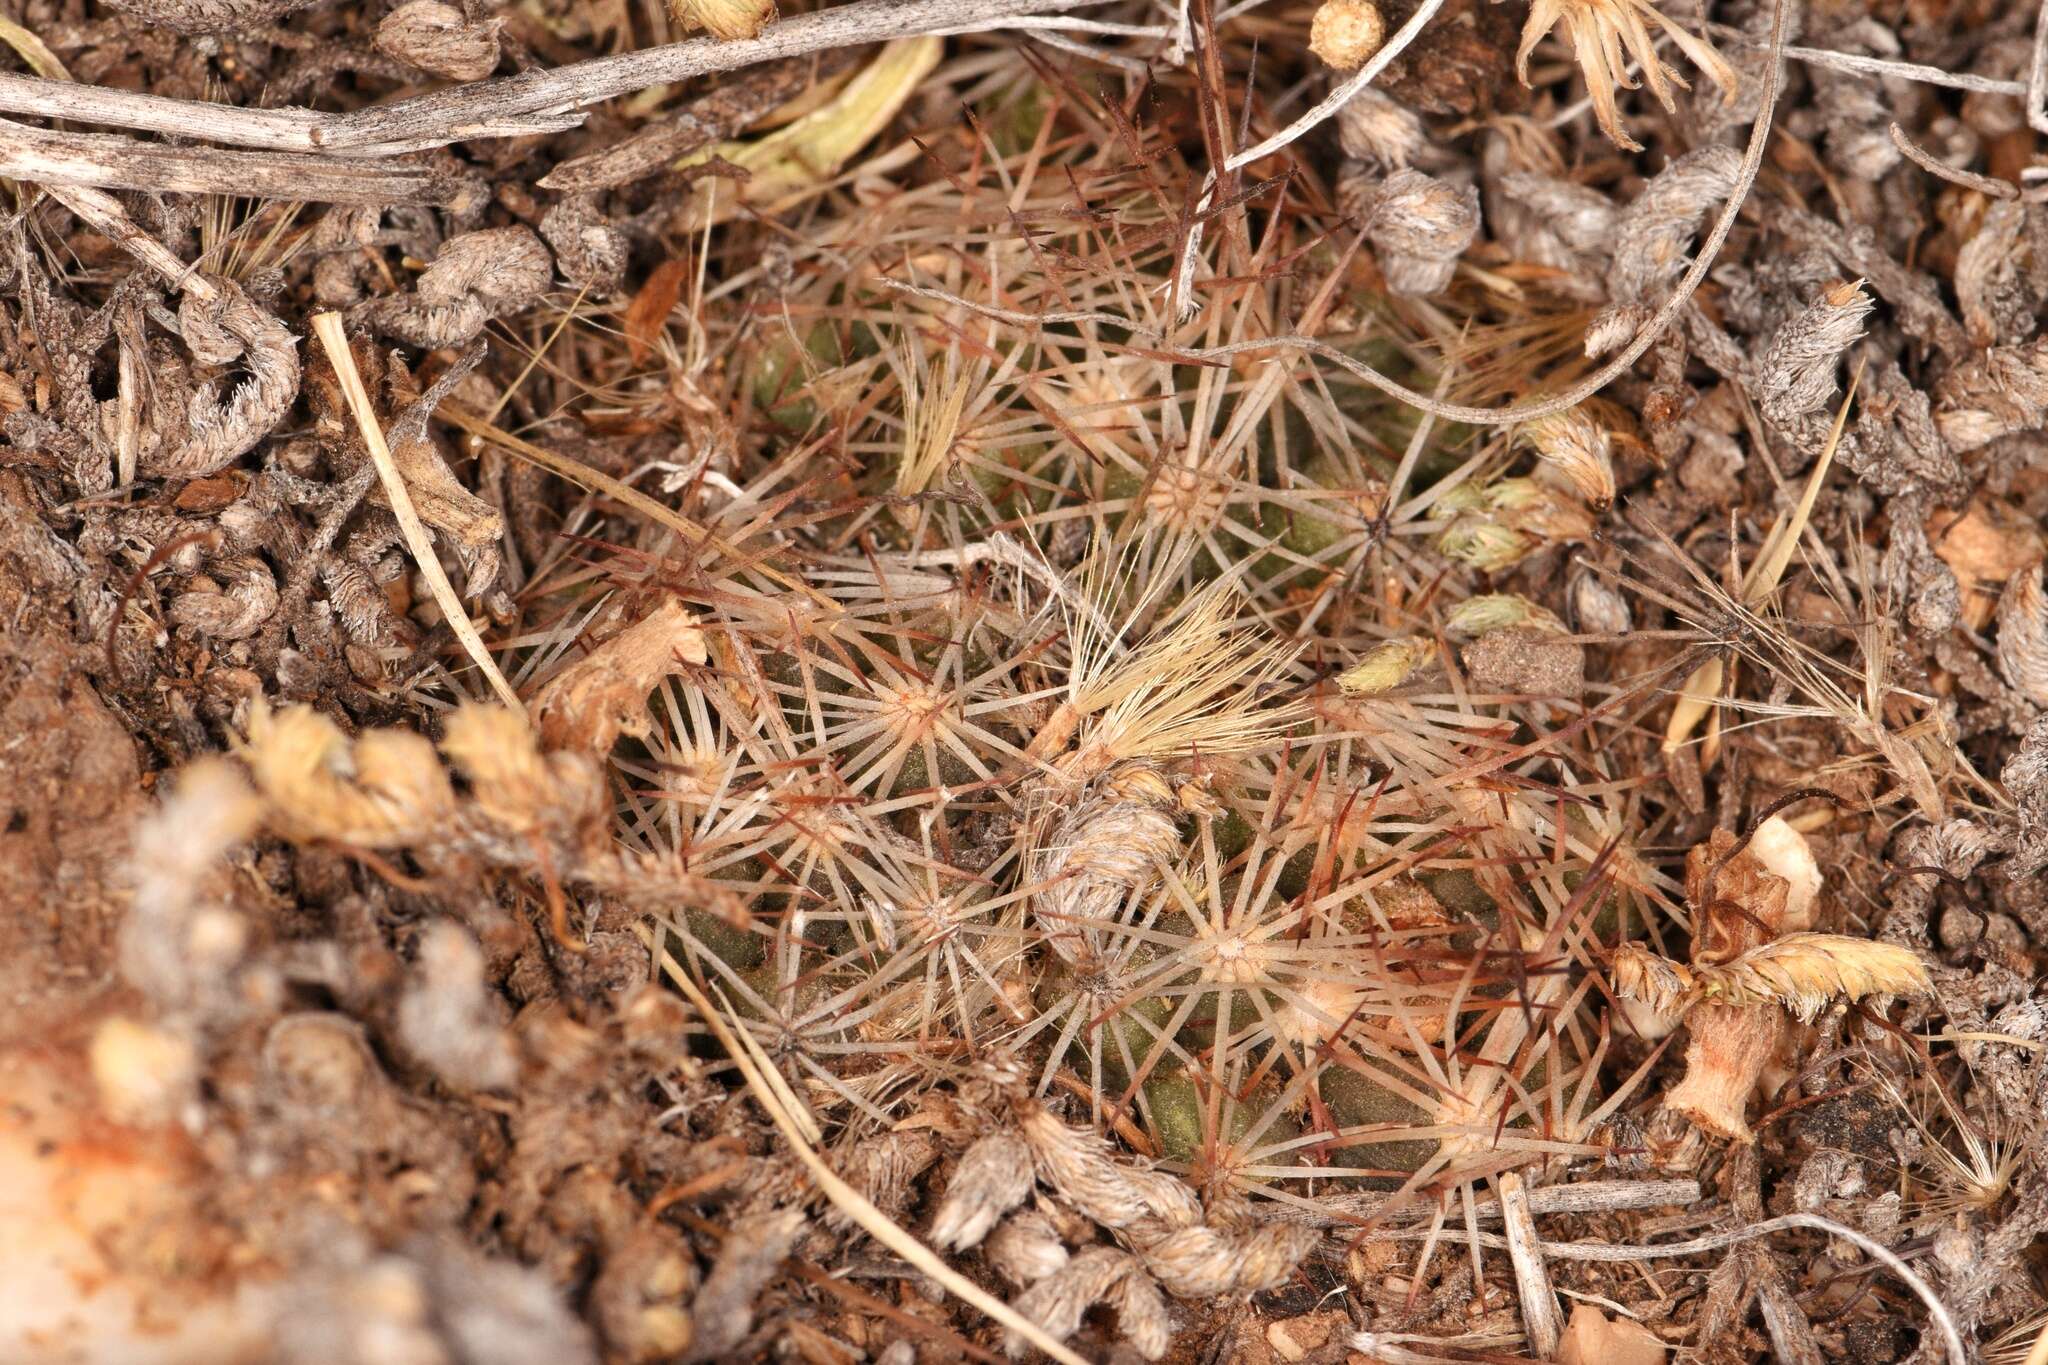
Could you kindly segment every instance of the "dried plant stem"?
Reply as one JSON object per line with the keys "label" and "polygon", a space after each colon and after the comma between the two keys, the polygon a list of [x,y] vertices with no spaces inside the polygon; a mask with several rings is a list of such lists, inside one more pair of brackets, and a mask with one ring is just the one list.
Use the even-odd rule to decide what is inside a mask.
{"label": "dried plant stem", "polygon": [[[1648,1181],[1598,1181],[1525,1189],[1525,1201],[1533,1215],[1599,1213],[1697,1203],[1701,1189],[1694,1179]],[[1387,1208],[1396,1195],[1326,1195],[1312,1208],[1289,1206],[1290,1215],[1316,1225],[1333,1226],[1368,1218],[1389,1222],[1405,1222],[1432,1216],[1434,1207],[1410,1206]],[[1502,1216],[1498,1199],[1477,1197],[1469,1202],[1474,1218],[1491,1220]]]}
{"label": "dried plant stem", "polygon": [[160,274],[171,285],[208,302],[219,296],[215,285],[135,224],[117,199],[98,190],[83,186],[47,184],[46,191],[90,226],[134,256],[141,263]]}
{"label": "dried plant stem", "polygon": [[2048,132],[2048,0],[2043,0],[2037,20],[2029,67],[2029,78],[2024,88],[2024,102],[2028,123],[2037,131]]}
{"label": "dried plant stem", "polygon": [[0,75],[0,111],[152,131],[232,146],[377,156],[424,150],[468,139],[558,132],[581,124],[583,108],[621,95],[770,61],[908,37],[1004,29],[1016,19],[1085,7],[1101,0],[863,0],[833,9],[785,18],[751,39],[724,41],[708,37],[485,82],[476,82],[346,114],[327,114],[301,109],[255,109],[137,94],[16,75]]}
{"label": "dried plant stem", "polygon": [[1321,125],[1366,87],[1411,44],[1421,30],[1441,9],[1444,0],[1426,0],[1411,18],[1390,37],[1374,56],[1337,86],[1321,101],[1285,128],[1260,142],[1231,156],[1225,163],[1224,171],[1234,171],[1284,148]]}
{"label": "dried plant stem", "polygon": [[[1982,76],[1971,73],[1955,73],[1933,66],[1847,52],[1788,45],[1783,50],[1784,57],[1804,64],[1863,75],[1902,80],[1978,93],[2024,97],[2029,89],[2026,83]],[[1717,36],[1735,44],[1757,48],[1765,46],[1765,42],[1746,32],[1721,24],[1709,24],[1708,29]]]}
{"label": "dried plant stem", "polygon": [[1980,192],[1997,199],[2016,199],[2019,195],[2018,189],[2009,182],[1945,165],[1911,140],[1897,122],[1889,124],[1889,136],[1895,147],[1909,160],[1937,177],[1962,187]]}
{"label": "dried plant stem", "polygon": [[495,663],[445,573],[426,527],[422,522],[390,452],[381,427],[348,346],[342,318],[335,312],[316,314],[310,323],[336,372],[408,546],[452,629],[506,706],[523,714],[523,705]]}
{"label": "dried plant stem", "polygon": [[696,982],[669,953],[660,951],[662,969],[698,1010],[708,1027],[733,1059],[755,1097],[829,1200],[859,1227],[962,1299],[1063,1365],[1087,1365],[1086,1361],[1006,1304],[964,1277],[837,1175],[815,1149],[798,1117],[790,1111],[779,1088],[768,1079],[774,1068],[760,1065]]}
{"label": "dried plant stem", "polygon": [[1561,1340],[1562,1323],[1529,1204],[1527,1187],[1520,1172],[1505,1172],[1496,1179],[1510,1261],[1514,1271],[1529,1346],[1537,1358],[1547,1360],[1554,1358]]}

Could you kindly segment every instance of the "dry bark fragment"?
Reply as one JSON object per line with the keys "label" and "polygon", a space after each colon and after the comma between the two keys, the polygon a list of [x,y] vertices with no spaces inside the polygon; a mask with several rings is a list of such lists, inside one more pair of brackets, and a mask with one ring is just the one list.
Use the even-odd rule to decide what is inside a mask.
{"label": "dry bark fragment", "polygon": [[218,33],[252,28],[273,23],[287,15],[310,6],[317,0],[109,0],[109,6],[151,26],[188,34]]}

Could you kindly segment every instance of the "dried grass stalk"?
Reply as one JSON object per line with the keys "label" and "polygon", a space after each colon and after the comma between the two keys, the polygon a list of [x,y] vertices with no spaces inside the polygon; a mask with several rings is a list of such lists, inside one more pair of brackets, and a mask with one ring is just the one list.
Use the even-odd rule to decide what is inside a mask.
{"label": "dried grass stalk", "polygon": [[336,372],[351,411],[363,435],[406,543],[442,610],[444,617],[501,700],[509,707],[519,708],[519,700],[495,663],[447,577],[393,458],[346,339],[342,317],[334,313],[321,313],[312,318],[312,326]]}

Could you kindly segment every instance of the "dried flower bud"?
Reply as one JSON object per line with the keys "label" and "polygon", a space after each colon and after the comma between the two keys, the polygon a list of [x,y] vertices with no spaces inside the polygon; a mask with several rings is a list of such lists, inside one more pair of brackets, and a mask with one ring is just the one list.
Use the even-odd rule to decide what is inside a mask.
{"label": "dried flower bud", "polygon": [[774,0],[669,0],[670,12],[685,29],[702,28],[715,37],[726,40],[755,37],[777,13]]}
{"label": "dried flower bud", "polygon": [[1616,489],[1609,433],[1581,406],[1533,420],[1522,427],[1520,434],[1535,450],[1545,467],[1563,476],[1592,508],[1603,511],[1612,504]]}
{"label": "dried flower bud", "polygon": [[1772,338],[1758,363],[1755,392],[1762,415],[1775,426],[1786,428],[1799,418],[1823,409],[1836,393],[1836,367],[1843,353],[1863,335],[1864,324],[1875,304],[1856,282],[1835,284],[1823,293],[1821,299],[1785,323]]}
{"label": "dried flower bud", "polygon": [[1857,1000],[1874,995],[1924,995],[1932,989],[1925,965],[1912,951],[1901,946],[1848,935],[1803,932],[1784,935],[1753,948],[1726,963],[1695,963],[1690,967],[1664,959],[1639,944],[1625,943],[1615,949],[1609,965],[1617,993],[1670,1014],[1707,999],[1735,1008],[1772,1004],[1809,1023],[1834,999]]}
{"label": "dried flower bud", "polygon": [[1443,532],[1438,539],[1438,548],[1444,555],[1483,572],[1496,573],[1510,568],[1540,547],[1539,543],[1511,528],[1489,520],[1461,519]]}
{"label": "dried flower bud", "polygon": [[1475,638],[1500,629],[1527,627],[1560,633],[1566,632],[1563,623],[1549,610],[1517,594],[1483,594],[1470,597],[1450,610],[1444,621],[1446,632],[1455,637]]}
{"label": "dried flower bud", "polygon": [[1425,144],[1425,132],[1419,116],[1407,106],[1368,86],[1340,107],[1337,116],[1340,143],[1347,156],[1389,170],[1404,168],[1421,152]]}
{"label": "dried flower bud", "polygon": [[1468,186],[1461,189],[1410,168],[1392,172],[1378,187],[1365,218],[1365,230],[1378,255],[1389,287],[1396,295],[1421,296],[1438,293],[1450,283],[1459,258],[1478,236],[1481,220],[1477,191]]}
{"label": "dried flower bud", "polygon": [[410,0],[389,13],[378,26],[374,45],[387,56],[450,80],[469,81],[487,78],[500,62],[499,31],[505,21],[500,17],[472,23],[458,7],[439,0]]}
{"label": "dried flower bud", "polygon": [[1486,572],[1500,572],[1548,545],[1591,538],[1596,528],[1591,514],[1568,493],[1527,478],[1505,479],[1461,497],[1442,499],[1440,507],[1461,512],[1439,538],[1438,547],[1444,554]]}
{"label": "dried flower bud", "polygon": [[1434,646],[1428,641],[1416,639],[1396,639],[1383,642],[1367,653],[1359,662],[1339,676],[1337,680],[1341,690],[1349,695],[1378,696],[1399,687],[1435,657]]}
{"label": "dried flower bud", "polygon": [[1326,64],[1338,70],[1351,71],[1362,65],[1378,51],[1385,38],[1385,22],[1377,6],[1370,0],[1323,0],[1312,18],[1309,47],[1312,52]]}
{"label": "dried flower bud", "polygon": [[1616,636],[1626,635],[1633,627],[1632,613],[1624,596],[1601,577],[1589,571],[1581,570],[1574,575],[1568,587],[1572,613],[1579,629],[1585,632]]}
{"label": "dried flower bud", "polygon": [[2042,567],[2015,573],[2000,597],[1997,613],[1997,655],[2001,673],[2010,686],[2037,706],[2048,706],[2048,593],[2044,593]]}

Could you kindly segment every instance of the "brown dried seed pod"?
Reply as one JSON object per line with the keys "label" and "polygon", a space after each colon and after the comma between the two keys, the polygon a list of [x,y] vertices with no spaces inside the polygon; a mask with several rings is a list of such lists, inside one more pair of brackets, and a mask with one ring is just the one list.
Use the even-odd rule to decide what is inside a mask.
{"label": "brown dried seed pod", "polygon": [[1312,17],[1309,44],[1311,52],[1331,67],[1344,71],[1355,70],[1373,56],[1383,44],[1386,32],[1385,22],[1377,6],[1370,0],[1324,0]]}
{"label": "brown dried seed pod", "polygon": [[397,1007],[398,1034],[405,1047],[444,1082],[460,1091],[505,1088],[516,1079],[518,1058],[513,1042],[500,1017],[504,1005],[486,988],[484,956],[466,931],[451,922],[434,924],[421,939],[415,969]]}
{"label": "brown dried seed pod", "polygon": [[528,704],[544,743],[549,749],[577,749],[607,755],[621,735],[642,739],[652,730],[647,699],[663,679],[680,671],[684,665],[703,665],[708,657],[704,636],[693,613],[676,601],[664,601],[650,613],[551,678]]}
{"label": "brown dried seed pod", "polygon": [[1171,1344],[1172,1320],[1167,1304],[1157,1285],[1146,1275],[1131,1273],[1116,1282],[1105,1297],[1105,1301],[1116,1311],[1119,1330],[1132,1347],[1145,1359],[1155,1361],[1165,1356]]}
{"label": "brown dried seed pod", "polygon": [[2038,566],[2014,574],[2001,594],[1997,611],[1997,654],[2000,670],[2008,685],[2037,706],[2048,706],[2048,593],[2044,593],[2044,570]]}
{"label": "brown dried seed pod", "polygon": [[1527,422],[1519,433],[1534,449],[1546,468],[1563,477],[1597,512],[1611,507],[1616,489],[1610,434],[1582,405]]}
{"label": "brown dried seed pod", "polygon": [[2035,717],[2018,751],[2000,770],[2000,781],[2016,804],[2018,821],[2017,843],[2007,874],[2016,879],[2030,877],[2048,865],[2048,713]]}
{"label": "brown dried seed pod", "polygon": [[216,640],[240,640],[254,634],[276,611],[280,597],[275,578],[266,561],[254,555],[239,555],[216,561],[209,566],[209,576],[224,581],[218,590],[194,590],[180,595],[169,607],[170,620]]}
{"label": "brown dried seed pod", "polygon": [[1148,764],[1127,763],[1111,770],[1091,788],[1089,795],[1065,813],[1032,858],[1031,878],[1041,889],[1032,896],[1032,914],[1046,933],[1049,946],[1071,965],[1094,957],[1101,924],[1114,920],[1130,899],[1154,883],[1160,867],[1178,851],[1181,842],[1174,818],[1176,803],[1170,787]]}
{"label": "brown dried seed pod", "polygon": [[473,23],[459,8],[439,0],[410,0],[385,16],[378,28],[374,45],[387,55],[438,76],[461,81],[480,80],[490,75],[501,59],[499,32],[505,21],[499,17]]}
{"label": "brown dried seed pod", "polygon": [[1656,302],[1688,264],[1687,249],[1707,212],[1722,202],[1733,189],[1742,162],[1738,150],[1717,144],[1690,152],[1671,161],[1621,214],[1613,237],[1613,267],[1607,280],[1613,305],[1642,306]]}
{"label": "brown dried seed pod", "polygon": [[1958,250],[1953,277],[1965,331],[1972,343],[1980,347],[2018,339],[2032,329],[2032,303],[2020,277],[2021,262],[2026,253],[2020,241],[2027,224],[2028,208],[2021,200],[2014,199],[1990,203],[1976,233]]}
{"label": "brown dried seed pod", "polygon": [[1204,1300],[1226,1295],[1252,1295],[1279,1286],[1320,1242],[1319,1230],[1298,1224],[1265,1223],[1239,1233],[1206,1226],[1183,1227],[1141,1245],[1138,1254],[1142,1263],[1168,1292],[1179,1298]]}
{"label": "brown dried seed pod", "polygon": [[610,844],[605,820],[609,812],[603,769],[596,760],[576,752],[542,754],[535,733],[524,716],[507,708],[473,703],[460,706],[447,721],[441,748],[469,780],[474,808],[490,825],[521,838],[550,834],[578,841],[581,852],[595,860]]}
{"label": "brown dried seed pod", "polygon": [[1936,384],[1940,401],[1935,414],[1936,427],[1953,454],[1964,454],[2007,435],[2036,428],[2048,414],[2048,337],[2024,344],[1995,347],[1960,364]]}
{"label": "brown dried seed pod", "polygon": [[809,1220],[801,1208],[784,1208],[739,1218],[731,1227],[717,1257],[692,1306],[694,1339],[688,1352],[679,1358],[686,1363],[727,1359],[751,1329],[758,1300]]}
{"label": "brown dried seed pod", "polygon": [[1030,1148],[1037,1173],[1046,1185],[1089,1218],[1107,1228],[1123,1228],[1149,1216],[1177,1226],[1199,1222],[1200,1208],[1195,1196],[1186,1185],[1168,1174],[1126,1166],[1113,1158],[1108,1143],[1095,1131],[1070,1128],[1034,1101],[1019,1105],[1018,1128]]}
{"label": "brown dried seed pod", "polygon": [[[1013,1301],[1013,1307],[1057,1340],[1064,1340],[1077,1331],[1088,1309],[1107,1298],[1114,1287],[1127,1276],[1144,1274],[1131,1254],[1112,1247],[1096,1246],[1078,1251],[1063,1267],[1032,1285]],[[1031,1350],[1028,1342],[1012,1333],[1006,1344],[1012,1357],[1021,1358]]]}
{"label": "brown dried seed pod", "polygon": [[185,34],[219,33],[263,27],[311,4],[316,0],[113,0],[109,8],[133,16],[147,25]]}
{"label": "brown dried seed pod", "polygon": [[573,195],[549,208],[539,224],[539,232],[555,255],[557,265],[564,278],[577,289],[601,298],[617,290],[628,262],[629,244],[625,233],[602,216],[591,195]]}

